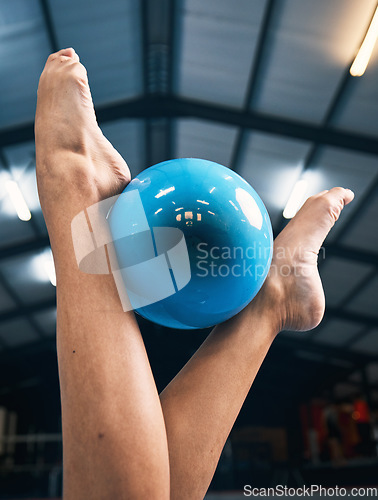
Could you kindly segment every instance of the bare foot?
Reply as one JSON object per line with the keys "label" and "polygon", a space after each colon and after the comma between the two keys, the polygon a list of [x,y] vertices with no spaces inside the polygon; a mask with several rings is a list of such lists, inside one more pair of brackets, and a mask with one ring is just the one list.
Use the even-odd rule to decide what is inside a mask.
{"label": "bare foot", "polygon": [[322,244],[330,230],[338,219],[344,206],[353,200],[354,194],[350,190],[337,187],[309,198],[297,214],[275,240],[272,266],[266,281],[256,298],[256,304],[265,305],[273,312],[272,317],[276,318],[275,331],[286,329],[304,331],[314,328],[320,323],[324,315],[325,305],[324,293],[317,266],[318,254]]}
{"label": "bare foot", "polygon": [[40,200],[50,235],[54,232],[57,220],[62,218],[64,212],[70,220],[80,210],[96,202],[121,192],[130,179],[130,172],[124,160],[103,135],[97,123],[85,68],[79,61],[79,57],[71,47],[50,55],[40,79],[35,124],[37,170],[37,177]]}

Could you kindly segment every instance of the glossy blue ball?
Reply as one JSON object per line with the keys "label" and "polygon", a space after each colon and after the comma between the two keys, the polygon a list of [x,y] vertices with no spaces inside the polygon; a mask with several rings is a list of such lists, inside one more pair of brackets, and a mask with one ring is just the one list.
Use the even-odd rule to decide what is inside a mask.
{"label": "glossy blue ball", "polygon": [[[160,325],[183,329],[205,328],[223,322],[243,309],[255,296],[265,280],[271,263],[273,243],[271,223],[265,206],[253,188],[242,178],[230,169],[210,161],[186,158],[167,161],[146,169],[130,182],[111,210],[108,218],[119,266],[126,286],[132,307],[142,316]],[[158,228],[176,228],[174,231]]]}

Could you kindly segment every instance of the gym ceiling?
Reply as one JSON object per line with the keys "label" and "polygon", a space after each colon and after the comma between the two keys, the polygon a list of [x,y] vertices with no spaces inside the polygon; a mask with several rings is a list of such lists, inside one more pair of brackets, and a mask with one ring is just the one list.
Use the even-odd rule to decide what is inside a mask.
{"label": "gym ceiling", "polygon": [[[282,211],[298,178],[308,180],[307,196],[338,185],[353,189],[356,200],[346,208],[325,245],[325,258],[319,262],[327,300],[327,313],[321,326],[311,333],[284,332],[277,338],[256,383],[278,394],[284,388],[300,399],[330,391],[340,399],[369,386],[371,402],[378,403],[378,42],[364,76],[351,77],[349,70],[378,5],[372,0],[0,0],[0,367],[0,392],[38,378],[38,366],[28,370],[33,359],[55,358],[55,287],[50,283],[46,266],[49,256],[49,242],[38,199],[36,187],[33,126],[38,80],[48,54],[72,45],[87,68],[98,120],[104,133],[125,158],[134,176],[156,162],[177,157],[199,157],[225,164],[245,177],[259,193],[268,208],[276,234],[285,224]],[[159,386],[163,386],[199,345],[207,332],[174,332],[140,321]],[[9,179],[16,180],[32,214],[30,222],[19,220],[4,186]]]}

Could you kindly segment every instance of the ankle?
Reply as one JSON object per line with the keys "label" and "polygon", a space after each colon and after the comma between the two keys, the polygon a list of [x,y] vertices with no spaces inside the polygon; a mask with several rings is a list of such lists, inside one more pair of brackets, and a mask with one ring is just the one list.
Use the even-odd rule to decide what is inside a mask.
{"label": "ankle", "polygon": [[260,318],[260,321],[265,325],[265,329],[274,337],[284,328],[284,295],[285,295],[283,283],[269,275],[258,294],[249,305],[248,307],[253,316]]}
{"label": "ankle", "polygon": [[42,158],[37,155],[37,174],[38,188],[41,205],[48,229],[50,234],[51,228],[67,226],[70,227],[72,219],[81,211],[98,202],[100,198],[98,183],[96,179],[96,174],[92,161],[84,156],[70,152],[63,152]]}

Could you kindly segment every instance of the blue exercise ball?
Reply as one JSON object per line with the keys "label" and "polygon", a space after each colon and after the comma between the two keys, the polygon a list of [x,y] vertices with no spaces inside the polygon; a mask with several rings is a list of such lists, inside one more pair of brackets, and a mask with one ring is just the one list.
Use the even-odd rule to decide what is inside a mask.
{"label": "blue exercise ball", "polygon": [[108,219],[118,263],[118,278],[121,276],[132,309],[145,318],[163,326],[181,329],[193,329],[209,327],[229,319],[243,309],[255,296],[263,284],[271,264],[273,244],[271,223],[265,206],[253,188],[240,176],[228,168],[210,161],[192,158],[185,158],[162,162],[145,170],[130,182],[109,212]]}

